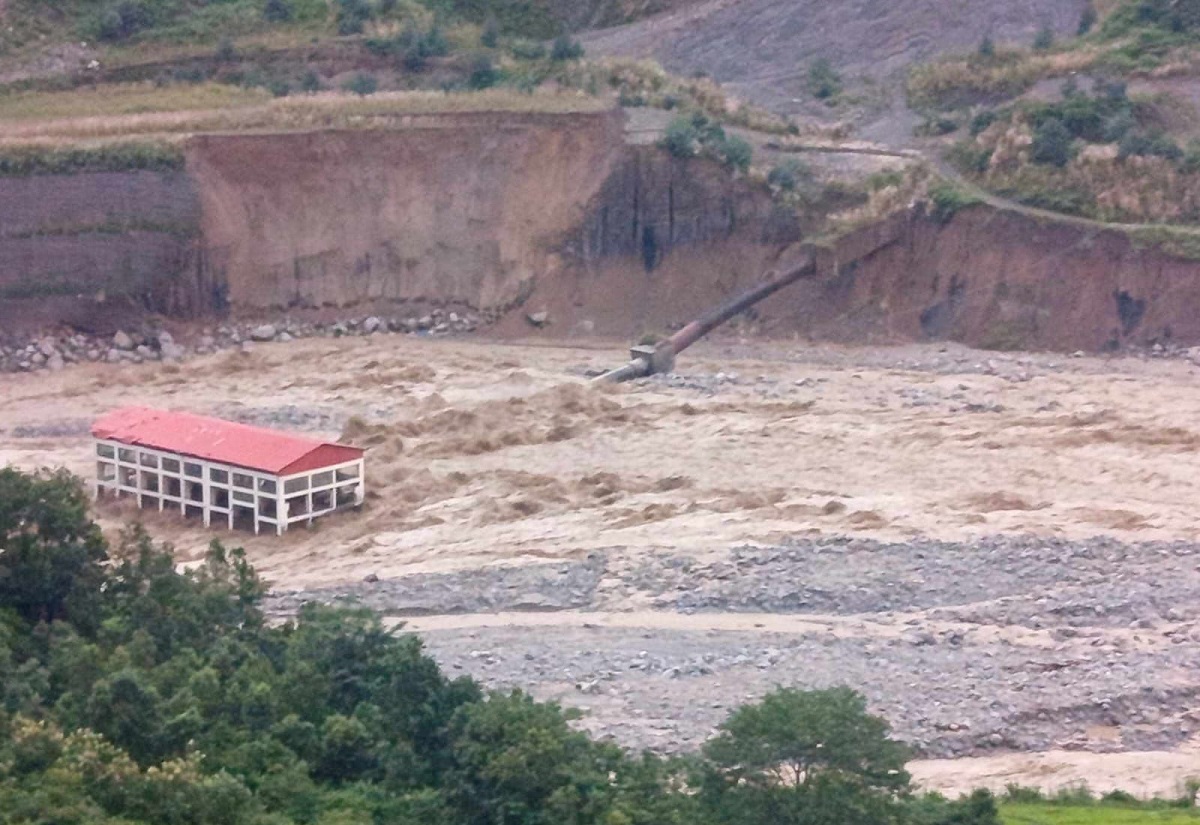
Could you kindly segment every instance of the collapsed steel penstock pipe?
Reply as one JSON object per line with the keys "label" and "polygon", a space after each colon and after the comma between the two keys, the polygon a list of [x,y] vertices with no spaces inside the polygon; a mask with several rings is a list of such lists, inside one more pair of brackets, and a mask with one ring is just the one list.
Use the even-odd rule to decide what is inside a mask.
{"label": "collapsed steel penstock pipe", "polygon": [[810,258],[806,262],[767,280],[687,324],[664,341],[655,346],[634,347],[631,353],[633,359],[627,364],[598,376],[595,380],[599,382],[622,382],[660,372],[668,372],[673,369],[674,357],[712,330],[762,300],[806,275],[815,272],[815,262]]}

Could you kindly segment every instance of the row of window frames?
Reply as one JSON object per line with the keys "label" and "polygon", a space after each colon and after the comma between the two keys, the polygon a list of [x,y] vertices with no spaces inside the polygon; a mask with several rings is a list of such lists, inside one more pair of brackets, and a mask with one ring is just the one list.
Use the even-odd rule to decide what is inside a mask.
{"label": "row of window frames", "polygon": [[[130,464],[139,464],[144,467],[159,468],[158,456],[140,452],[135,459],[135,451],[123,449],[117,450],[108,445],[97,445],[97,454],[104,458],[113,458],[115,452],[118,461]],[[310,477],[315,488],[334,484],[335,471],[326,471],[308,476],[291,479],[285,482],[285,493],[293,493],[308,489]],[[229,471],[214,467],[209,469],[209,480],[216,483],[229,485]],[[254,477],[245,474],[233,472],[233,486],[249,489],[254,488]],[[190,462],[183,462],[183,475],[194,478],[203,478],[203,472],[201,465]],[[180,474],[180,460],[163,457],[160,468],[165,472]],[[276,489],[275,480],[259,478],[258,486],[259,492],[274,493]],[[356,467],[336,472],[338,481],[348,481],[359,477]]]}
{"label": "row of window frames", "polygon": [[[100,479],[104,482],[116,482],[121,489],[141,495],[159,496],[168,501],[190,503],[197,503],[201,500],[186,494],[181,485],[173,490],[169,484],[165,489],[157,485],[137,484],[138,479],[119,476],[118,472],[106,472],[102,469]],[[340,487],[312,492],[315,501],[318,496],[335,502],[338,496],[345,494],[351,482],[342,482]],[[235,490],[231,490],[233,503],[244,505],[253,505],[256,497],[252,491]],[[294,506],[307,492],[300,490],[298,495],[291,496],[286,500]],[[270,485],[272,489],[264,489],[260,491],[269,494],[274,494],[274,482],[264,480],[260,480],[260,486],[265,483]],[[217,504],[216,508],[227,508],[229,499],[225,499],[223,503]],[[102,463],[102,467],[112,471],[116,465]],[[132,468],[121,468],[130,473],[137,473]],[[224,489],[217,489],[218,494],[231,492]],[[167,478],[167,482],[179,480]],[[201,482],[188,482],[196,485]],[[213,500],[220,502],[220,498]]]}

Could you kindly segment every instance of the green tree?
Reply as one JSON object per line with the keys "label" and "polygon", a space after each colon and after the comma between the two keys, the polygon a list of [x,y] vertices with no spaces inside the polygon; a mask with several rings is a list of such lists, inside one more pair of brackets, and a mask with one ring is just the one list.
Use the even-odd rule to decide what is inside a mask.
{"label": "green tree", "polygon": [[1036,163],[1064,167],[1072,158],[1072,140],[1070,132],[1060,119],[1051,117],[1045,119],[1035,128],[1029,156]]}
{"label": "green tree", "polygon": [[0,470],[0,613],[8,609],[28,623],[68,621],[85,634],[92,634],[98,629],[100,621],[100,587],[104,579],[103,563],[107,560],[107,550],[99,528],[88,519],[86,495],[80,483],[64,471],[28,475],[9,468]]}
{"label": "green tree", "polygon": [[795,191],[802,182],[810,180],[812,176],[811,170],[804,163],[794,158],[789,158],[775,165],[770,171],[767,179],[769,185],[785,192]]}
{"label": "green tree", "polygon": [[610,808],[616,793],[611,775],[622,765],[620,749],[594,742],[568,726],[570,717],[553,704],[539,703],[517,690],[509,694],[492,693],[485,701],[464,706],[455,717],[453,728],[453,751],[455,766],[451,781],[452,797],[470,825],[559,825],[563,823],[602,822],[601,815]]}
{"label": "green tree", "polygon": [[724,139],[716,148],[719,158],[725,165],[743,172],[748,171],[752,161],[753,155],[752,146],[745,140],[735,135]]}
{"label": "green tree", "polygon": [[815,97],[822,100],[830,100],[834,98],[841,92],[842,86],[841,76],[834,69],[827,58],[819,58],[812,63],[808,70],[806,80],[808,91]]}
{"label": "green tree", "polygon": [[662,146],[676,158],[689,158],[695,156],[699,139],[699,134],[691,117],[681,116],[672,120],[668,125],[662,140]]}
{"label": "green tree", "polygon": [[372,17],[372,9],[366,0],[337,0],[337,8],[336,19],[338,33],[342,35],[360,34],[364,29],[366,22]]}
{"label": "green tree", "polygon": [[584,54],[584,48],[579,42],[564,34],[555,39],[552,45],[550,56],[553,61],[560,62],[575,60],[582,58]]}
{"label": "green tree", "polygon": [[270,22],[286,22],[293,19],[295,12],[291,0],[266,0],[263,9],[263,15],[264,19]]}
{"label": "green tree", "polygon": [[708,761],[701,784],[703,796],[720,821],[750,824],[811,825],[853,822],[863,825],[892,822],[898,812],[898,796],[908,790],[909,777],[904,769],[907,753],[903,745],[889,738],[887,722],[867,712],[864,698],[846,687],[812,691],[781,689],[765,697],[759,704],[745,706],[732,713],[703,751]]}
{"label": "green tree", "polygon": [[1048,25],[1044,25],[1037,33],[1033,42],[1033,49],[1039,51],[1045,51],[1051,49],[1054,43],[1054,30]]}
{"label": "green tree", "polygon": [[1083,8],[1077,28],[1077,36],[1083,36],[1089,33],[1095,25],[1097,21],[1097,12],[1094,6],[1090,2]]}
{"label": "green tree", "polygon": [[367,96],[375,93],[378,85],[376,78],[371,74],[364,72],[358,72],[343,84],[343,89],[354,94],[361,96]]}
{"label": "green tree", "polygon": [[985,34],[978,45],[977,52],[979,56],[986,59],[992,59],[995,55],[995,44],[990,34]]}
{"label": "green tree", "polygon": [[489,14],[484,24],[480,38],[480,42],[483,47],[493,49],[498,47],[500,39],[500,29],[498,21],[494,15]]}
{"label": "green tree", "polygon": [[499,78],[499,73],[490,55],[484,54],[479,54],[472,60],[471,67],[467,82],[468,87],[475,90],[481,90],[494,86]]}

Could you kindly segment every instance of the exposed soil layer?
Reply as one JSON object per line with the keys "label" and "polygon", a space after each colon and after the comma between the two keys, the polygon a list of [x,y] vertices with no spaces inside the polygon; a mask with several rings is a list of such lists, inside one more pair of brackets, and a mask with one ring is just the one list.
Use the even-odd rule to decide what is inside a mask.
{"label": "exposed soil layer", "polygon": [[1200,261],[1172,255],[1122,232],[1047,220],[982,205],[959,211],[947,224],[930,217],[913,217],[896,242],[881,245],[865,256],[850,244],[840,244],[819,278],[803,281],[781,293],[767,312],[788,319],[797,330],[817,338],[847,341],[949,339],[991,349],[1114,350],[1129,344],[1177,343],[1188,346],[1200,343],[1200,321],[1193,309],[1200,301]]}

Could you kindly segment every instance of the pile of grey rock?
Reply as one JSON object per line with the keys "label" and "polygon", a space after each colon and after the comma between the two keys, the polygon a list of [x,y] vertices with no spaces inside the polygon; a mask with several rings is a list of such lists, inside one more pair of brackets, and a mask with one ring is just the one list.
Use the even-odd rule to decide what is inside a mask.
{"label": "pile of grey rock", "polygon": [[269,323],[226,323],[203,328],[187,341],[180,341],[169,331],[149,325],[142,329],[119,330],[111,336],[93,336],[70,330],[47,333],[24,340],[0,340],[0,372],[58,371],[71,364],[90,362],[126,363],[177,362],[193,354],[201,355],[266,342],[288,342],[299,338],[357,336],[393,333],[435,336],[445,336],[471,333],[490,320],[490,316],[463,310],[434,309],[419,316],[399,317],[369,316],[330,322],[312,322],[287,319]]}

